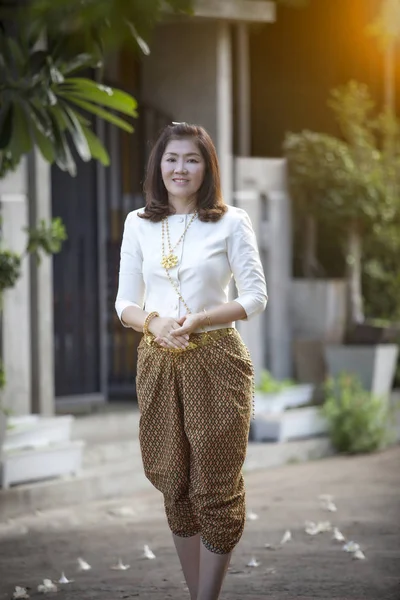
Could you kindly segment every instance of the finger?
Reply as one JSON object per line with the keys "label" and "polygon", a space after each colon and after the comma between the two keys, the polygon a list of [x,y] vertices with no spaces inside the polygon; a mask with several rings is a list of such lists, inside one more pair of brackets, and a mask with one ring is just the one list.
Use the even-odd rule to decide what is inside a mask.
{"label": "finger", "polygon": [[183,326],[171,332],[171,336],[177,337],[182,336],[184,336],[188,338],[190,331],[190,327],[188,326]]}
{"label": "finger", "polygon": [[182,325],[184,325],[182,324],[186,321],[187,317],[186,315],[177,320],[177,324]]}
{"label": "finger", "polygon": [[178,349],[182,348],[186,348],[187,344],[187,340],[180,341],[174,337],[173,338],[172,334],[163,339],[165,340],[168,345],[169,346],[173,348],[178,348]]}

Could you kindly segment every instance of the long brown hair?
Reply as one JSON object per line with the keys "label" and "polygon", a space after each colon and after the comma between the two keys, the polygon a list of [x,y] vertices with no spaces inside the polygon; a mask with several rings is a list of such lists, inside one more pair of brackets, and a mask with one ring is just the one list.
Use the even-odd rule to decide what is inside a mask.
{"label": "long brown hair", "polygon": [[197,193],[197,207],[199,221],[218,221],[226,211],[227,207],[222,196],[219,165],[216,150],[211,138],[205,129],[199,126],[185,123],[179,123],[166,126],[161,133],[154,146],[149,157],[144,187],[146,202],[145,210],[137,216],[154,222],[158,222],[175,211],[168,205],[168,193],[163,181],[161,173],[161,161],[168,143],[172,140],[187,138],[193,138],[197,145],[205,162],[205,173],[203,181]]}

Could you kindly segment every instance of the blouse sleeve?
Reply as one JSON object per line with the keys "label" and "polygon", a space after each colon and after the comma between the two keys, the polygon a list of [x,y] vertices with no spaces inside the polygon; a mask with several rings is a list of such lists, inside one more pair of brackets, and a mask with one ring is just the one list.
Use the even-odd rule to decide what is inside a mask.
{"label": "blouse sleeve", "polygon": [[240,304],[244,309],[248,319],[262,312],[265,308],[268,300],[265,277],[259,254],[256,237],[249,217],[245,211],[240,210],[239,217],[233,226],[228,239],[228,257],[238,293],[238,295],[234,300]]}
{"label": "blouse sleeve", "polygon": [[139,242],[133,221],[136,215],[135,213],[129,213],[125,221],[120,257],[119,282],[118,291],[115,305],[116,311],[123,325],[127,327],[122,319],[122,312],[126,307],[133,306],[143,309],[145,287],[143,279],[142,269],[143,257]]}

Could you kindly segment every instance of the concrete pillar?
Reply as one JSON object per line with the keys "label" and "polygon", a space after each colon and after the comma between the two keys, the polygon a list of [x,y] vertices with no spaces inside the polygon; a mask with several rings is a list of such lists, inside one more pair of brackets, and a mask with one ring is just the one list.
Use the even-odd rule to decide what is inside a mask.
{"label": "concrete pillar", "polygon": [[[54,352],[53,297],[53,272],[52,257],[42,255],[40,264],[31,256],[31,295],[32,317],[32,408],[33,412],[45,415],[50,415],[54,413],[55,406],[54,397]],[[51,169],[49,165],[36,149],[29,157],[29,176],[30,206],[29,221],[30,227],[37,227],[42,219],[49,223],[52,217],[51,196]]]}
{"label": "concrete pillar", "polygon": [[292,262],[291,256],[292,240],[291,233],[290,200],[288,194],[284,191],[268,191],[268,202],[269,224],[268,229],[270,238],[267,264],[268,284],[270,290],[269,309],[269,320],[270,368],[273,376],[280,380],[292,376],[292,359],[290,313],[291,266]]}
{"label": "concrete pillar", "polygon": [[217,149],[221,170],[222,188],[225,200],[228,204],[232,204],[233,186],[233,127],[232,104],[232,48],[229,22],[224,21],[220,21],[217,27],[217,44],[216,48],[217,54],[216,90],[217,94]]}
{"label": "concrete pillar", "polygon": [[[255,379],[257,383],[265,364],[265,355],[267,338],[265,330],[265,312],[254,317],[248,321],[239,321],[236,325],[242,337],[250,352],[255,370]],[[235,192],[235,204],[246,211],[249,216],[258,240],[260,253],[261,254],[260,240],[261,236],[262,220],[262,207],[259,193],[254,190]]]}
{"label": "concrete pillar", "polygon": [[[1,354],[6,377],[6,386],[2,394],[4,405],[11,410],[13,415],[27,414],[31,412],[31,374],[30,345],[31,341],[30,316],[30,286],[29,257],[23,257],[21,275],[14,287],[6,290],[2,300],[2,342]],[[1,244],[3,250],[7,249],[22,255],[26,249],[27,236],[23,229],[28,226],[27,164],[24,159],[16,171],[8,174],[0,183],[1,222]]]}
{"label": "concrete pillar", "polygon": [[236,53],[237,75],[237,87],[236,91],[237,101],[237,120],[238,142],[238,152],[240,156],[250,156],[251,152],[251,108],[250,104],[251,100],[250,85],[250,66],[249,49],[248,26],[246,23],[239,23],[236,27]]}

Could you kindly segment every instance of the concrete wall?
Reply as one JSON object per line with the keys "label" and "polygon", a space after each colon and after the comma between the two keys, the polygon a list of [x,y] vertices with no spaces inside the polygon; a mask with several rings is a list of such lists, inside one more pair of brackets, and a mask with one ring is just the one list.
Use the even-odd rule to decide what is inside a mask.
{"label": "concrete wall", "polygon": [[142,80],[142,98],[144,102],[171,116],[171,120],[193,122],[205,127],[217,143],[217,119],[216,115],[217,91],[217,42],[218,24],[202,22],[164,24],[157,27],[151,43],[151,54],[143,59]]}
{"label": "concrete wall", "polygon": [[282,159],[265,159],[240,157],[235,159],[236,193],[239,198],[242,192],[256,192],[259,196],[258,202],[264,205],[254,209],[257,216],[253,221],[258,222],[258,241],[263,259],[269,298],[263,326],[264,336],[264,363],[276,378],[282,379],[292,375],[291,327],[289,302],[292,272],[292,245],[290,200],[287,189],[286,162]]}
{"label": "concrete wall", "polygon": [[[31,368],[30,285],[29,258],[25,257],[22,263],[21,276],[14,287],[4,292],[2,311],[2,358],[7,382],[3,394],[3,401],[5,406],[12,410],[13,414],[17,415],[31,412]],[[28,185],[27,164],[25,159],[18,169],[0,181],[0,205],[2,222],[1,227],[1,238],[2,248],[11,250],[17,253],[23,253],[26,246],[27,237],[23,228],[28,226],[28,202],[27,189]]]}

